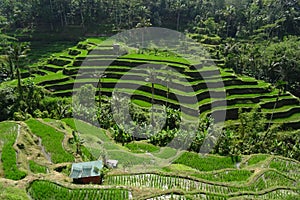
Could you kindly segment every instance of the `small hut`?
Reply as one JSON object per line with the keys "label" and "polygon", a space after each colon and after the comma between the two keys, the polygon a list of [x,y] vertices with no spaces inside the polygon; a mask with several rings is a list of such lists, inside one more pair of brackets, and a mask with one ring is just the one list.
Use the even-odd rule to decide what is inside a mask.
{"label": "small hut", "polygon": [[70,178],[72,178],[74,183],[83,184],[87,184],[91,183],[96,184],[101,184],[101,169],[103,168],[103,164],[101,160],[97,160],[99,161],[84,162],[80,163],[73,163],[72,166],[71,171]]}
{"label": "small hut", "polygon": [[108,167],[113,168],[117,168],[118,164],[118,160],[107,160],[106,163]]}

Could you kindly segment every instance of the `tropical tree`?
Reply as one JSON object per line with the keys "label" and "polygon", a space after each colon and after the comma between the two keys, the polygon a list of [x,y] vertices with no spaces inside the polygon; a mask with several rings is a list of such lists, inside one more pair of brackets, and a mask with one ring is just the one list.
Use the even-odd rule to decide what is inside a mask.
{"label": "tropical tree", "polygon": [[99,77],[98,85],[97,83],[98,95],[98,104],[100,111],[102,107],[102,97],[101,99],[102,95],[102,79],[106,77],[106,74],[104,73],[99,73],[95,75],[98,79]]}
{"label": "tropical tree", "polygon": [[[17,83],[19,95],[19,97],[22,101],[23,97],[23,94],[21,78],[21,73],[20,71],[23,66],[22,61],[27,55],[27,52],[30,50],[28,44],[26,43],[15,43],[17,42],[13,43],[8,47],[7,54],[11,63],[11,66],[14,66],[16,71],[17,79]],[[12,68],[11,69],[12,71]]]}
{"label": "tropical tree", "polygon": [[151,19],[141,18],[139,23],[137,23],[136,28],[142,28],[142,41],[141,48],[143,49],[145,48],[144,44],[145,32],[146,27],[148,27],[152,26],[152,24],[150,20]]}
{"label": "tropical tree", "polygon": [[151,106],[152,104],[151,113],[151,124],[153,128],[155,124],[154,123],[154,103],[155,105],[154,97],[155,87],[155,83],[157,79],[157,75],[155,71],[154,67],[152,67],[147,69],[148,77],[146,79],[147,82],[151,83]]}
{"label": "tropical tree", "polygon": [[277,87],[278,91],[275,103],[274,104],[273,110],[272,111],[271,116],[269,120],[268,129],[266,135],[265,133],[265,137],[267,137],[267,135],[271,127],[271,124],[273,119],[274,113],[276,108],[281,94],[283,94],[286,88],[286,86],[287,82],[280,80],[276,83],[276,89]]}
{"label": "tropical tree", "polygon": [[166,103],[166,107],[168,107],[168,104],[170,92],[170,86],[172,85],[172,81],[174,77],[174,75],[173,75],[171,70],[168,70],[168,66],[164,66],[163,69],[164,70],[168,71],[165,74],[164,80],[166,83],[167,90],[166,93],[166,99],[167,97]]}
{"label": "tropical tree", "polygon": [[72,131],[73,140],[76,146],[76,154],[78,155],[82,155],[82,153],[81,149],[83,144],[84,144],[84,140],[80,138],[79,133],[75,131]]}

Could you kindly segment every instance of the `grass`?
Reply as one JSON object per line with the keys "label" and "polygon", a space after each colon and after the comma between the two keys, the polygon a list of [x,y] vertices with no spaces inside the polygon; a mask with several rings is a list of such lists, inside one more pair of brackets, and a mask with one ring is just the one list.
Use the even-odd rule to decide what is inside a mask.
{"label": "grass", "polygon": [[34,161],[33,160],[29,160],[29,166],[30,170],[34,173],[47,173],[47,167],[40,165]]}
{"label": "grass", "polygon": [[175,56],[165,57],[146,54],[129,54],[121,57],[123,59],[143,59],[157,61],[174,62],[176,62],[181,63],[187,65],[192,64],[189,61],[184,58],[180,57],[173,57]]}
{"label": "grass", "polygon": [[254,165],[262,161],[266,160],[269,156],[267,155],[261,154],[257,154],[259,155],[252,155],[248,161],[247,162],[249,166]]}
{"label": "grass", "polygon": [[142,153],[151,152],[155,152],[159,151],[160,148],[151,144],[143,142],[133,142],[125,144],[125,148],[126,146],[130,152],[135,153]]}
{"label": "grass", "polygon": [[295,122],[299,122],[300,120],[300,113],[296,113],[288,117],[284,118],[278,118],[273,120],[273,122],[280,123]]}
{"label": "grass", "polygon": [[135,155],[131,153],[124,151],[112,150],[114,151],[108,151],[107,155],[108,157],[108,159],[114,159],[119,161],[119,165],[120,164],[124,166],[125,165],[129,167],[133,165],[141,165],[147,163],[149,164],[151,159],[150,157],[146,157],[142,155],[140,156]]}
{"label": "grass", "polygon": [[47,181],[42,180],[39,180],[32,182],[28,190],[28,192],[32,199],[37,200],[43,199],[44,200],[62,199],[67,200],[76,199],[80,200],[91,199],[104,199],[102,200],[118,199],[122,200],[123,199],[128,199],[128,191],[125,189],[118,189],[114,188],[110,189],[85,189],[81,188],[73,189],[69,188]]}
{"label": "grass", "polygon": [[113,43],[113,41],[109,40],[108,41],[106,37],[91,37],[87,39],[86,42],[89,43],[94,43],[100,45],[112,45]]}
{"label": "grass", "polygon": [[161,152],[155,152],[152,154],[156,157],[163,159],[168,159],[173,157],[177,154],[177,150],[173,148],[169,147],[162,147],[160,151]]}
{"label": "grass", "polygon": [[30,45],[30,49],[31,49],[28,56],[28,60],[30,60],[30,64],[32,64],[43,60],[49,57],[54,53],[60,52],[66,49],[75,45],[77,43],[65,41],[56,41],[48,42],[42,41],[44,42],[38,41],[32,41]]}
{"label": "grass", "polygon": [[195,169],[182,164],[172,164],[166,167],[162,168],[162,171],[169,172],[181,173],[186,172],[194,173],[198,171]]}
{"label": "grass", "polygon": [[26,189],[21,189],[17,187],[7,186],[9,185],[5,184],[0,183],[0,199],[7,200],[28,200],[30,199],[27,194],[25,190]]}
{"label": "grass", "polygon": [[106,135],[105,130],[99,128],[87,123],[80,120],[75,119],[71,118],[62,119],[62,121],[66,123],[68,126],[74,130],[78,131],[79,133],[80,138],[84,140],[83,144],[86,150],[87,150],[91,153],[94,158],[98,158],[102,156],[103,152],[103,151],[116,150],[120,150],[120,148],[118,145],[111,141],[111,139]]}
{"label": "grass", "polygon": [[103,142],[110,142],[110,138],[106,135],[105,130],[99,128],[87,123],[80,120],[75,119],[71,118],[67,118],[62,120],[63,121],[74,130],[78,131],[79,132],[81,136],[86,135],[91,135],[95,136],[101,140]]}
{"label": "grass", "polygon": [[248,170],[225,170],[227,171],[217,172],[205,173],[199,174],[201,173],[193,174],[192,175],[192,176],[203,179],[211,181],[220,182],[246,182],[253,174],[254,173]]}
{"label": "grass", "polygon": [[[1,159],[3,167],[4,175],[5,178],[15,180],[19,180],[25,178],[27,174],[23,171],[19,170],[17,166],[16,153],[15,148],[14,150],[13,146],[17,137],[17,132],[18,128],[16,123],[10,122],[1,122],[0,125],[0,131],[1,129],[0,136],[1,140],[0,149],[2,152]],[[1,150],[1,144],[3,145]]]}
{"label": "grass", "polygon": [[273,111],[273,109],[275,113],[280,112],[286,112],[292,109],[296,108],[300,108],[300,106],[298,105],[286,105],[278,108],[272,109],[262,109],[262,111],[268,113],[272,113]]}
{"label": "grass", "polygon": [[63,130],[67,127],[65,127],[65,123],[60,120],[52,119],[48,118],[44,118],[43,121],[59,129]]}
{"label": "grass", "polygon": [[65,75],[64,75],[61,70],[60,72],[54,73],[52,72],[47,75],[43,76],[36,76],[33,80],[33,82],[37,84],[41,84],[46,81],[56,80],[60,80],[69,77]]}
{"label": "grass", "polygon": [[132,99],[131,102],[141,107],[148,108],[149,108],[153,105],[151,103],[141,100],[136,99]]}
{"label": "grass", "polygon": [[51,154],[51,158],[52,162],[57,163],[70,162],[74,161],[74,156],[69,153],[65,151],[62,145],[62,142],[64,138],[64,134],[49,126],[42,123],[35,119],[31,119],[26,121],[26,123],[29,127],[32,132],[36,135],[42,139],[42,145],[44,145],[46,151]]}
{"label": "grass", "polygon": [[235,165],[230,157],[226,157],[212,156],[213,155],[207,156],[201,156],[200,154],[189,152],[184,152],[181,156],[174,161],[172,162],[175,164],[182,164],[191,167],[200,171],[210,171],[223,169],[228,168],[235,168]]}

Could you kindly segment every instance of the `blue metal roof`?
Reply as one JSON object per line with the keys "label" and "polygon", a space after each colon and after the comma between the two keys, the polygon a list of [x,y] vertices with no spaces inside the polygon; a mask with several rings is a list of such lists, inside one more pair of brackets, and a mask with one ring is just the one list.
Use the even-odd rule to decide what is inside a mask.
{"label": "blue metal roof", "polygon": [[96,176],[100,176],[101,172],[100,170],[103,168],[103,165],[101,160],[97,160],[97,161],[86,162],[78,163],[73,163],[72,165],[70,177],[74,179],[78,178],[91,177]]}

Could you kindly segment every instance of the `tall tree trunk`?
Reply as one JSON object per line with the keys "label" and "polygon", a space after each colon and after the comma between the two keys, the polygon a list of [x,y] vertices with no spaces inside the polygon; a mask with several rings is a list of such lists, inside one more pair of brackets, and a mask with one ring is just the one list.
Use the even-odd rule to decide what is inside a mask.
{"label": "tall tree trunk", "polygon": [[151,119],[152,129],[154,126],[154,108],[153,110],[154,102],[154,84],[152,81],[151,93],[152,91],[151,102],[152,106],[151,111]]}
{"label": "tall tree trunk", "polygon": [[22,89],[21,76],[20,70],[18,64],[16,66],[17,77],[18,81],[17,82],[19,83],[17,83],[19,95],[20,99],[23,100],[23,93]]}
{"label": "tall tree trunk", "polygon": [[9,59],[9,64],[10,70],[10,74],[12,81],[14,78],[14,64],[10,58]]}
{"label": "tall tree trunk", "polygon": [[166,103],[166,107],[168,107],[168,105],[169,97],[170,89],[167,85],[167,90],[166,99],[167,97]]}
{"label": "tall tree trunk", "polygon": [[81,22],[81,26],[84,28],[85,27],[84,18],[82,10],[82,7],[80,10]]}
{"label": "tall tree trunk", "polygon": [[50,0],[50,8],[51,12],[51,16],[50,20],[51,18],[50,23],[50,28],[52,32],[54,29],[53,23],[52,22],[52,18],[51,20],[52,16],[53,8],[52,0]]}
{"label": "tall tree trunk", "polygon": [[180,11],[178,11],[177,18],[177,31],[179,31],[180,17]]}
{"label": "tall tree trunk", "polygon": [[100,82],[99,87],[99,106],[100,110],[102,106],[102,98],[101,100],[102,92],[101,91],[102,85],[100,80],[99,84]]}
{"label": "tall tree trunk", "polygon": [[281,90],[279,90],[276,100],[276,101],[273,108],[271,116],[269,122],[268,127],[266,133],[263,138],[263,141],[266,139],[271,127],[271,123],[273,119],[275,109],[276,109],[279,99],[281,92]]}

